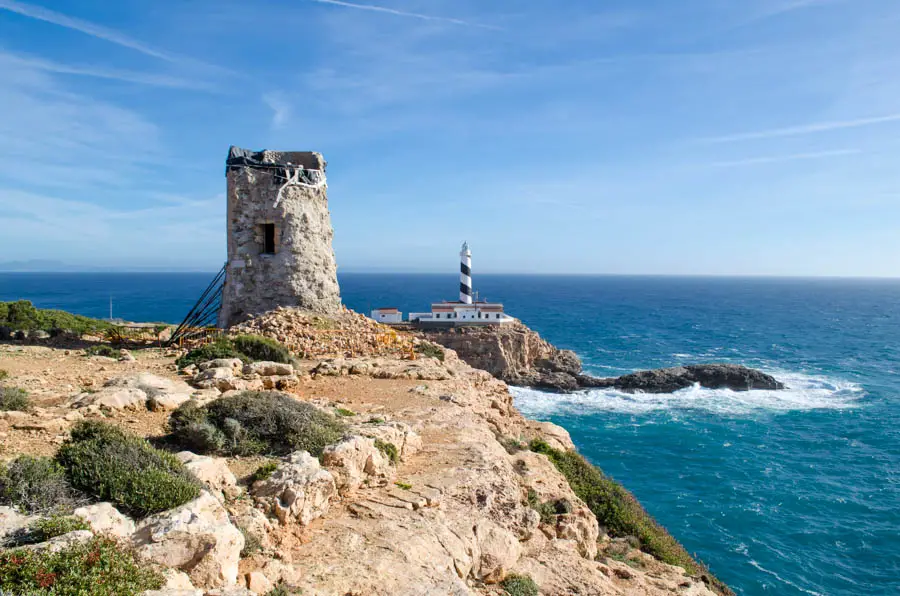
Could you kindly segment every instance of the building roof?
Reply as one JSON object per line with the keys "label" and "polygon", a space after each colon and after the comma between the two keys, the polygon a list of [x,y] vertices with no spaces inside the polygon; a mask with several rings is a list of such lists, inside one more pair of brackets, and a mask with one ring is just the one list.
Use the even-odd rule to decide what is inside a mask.
{"label": "building roof", "polygon": [[395,307],[383,307],[379,308],[373,309],[374,311],[383,312],[392,312],[396,313],[399,312],[399,309]]}

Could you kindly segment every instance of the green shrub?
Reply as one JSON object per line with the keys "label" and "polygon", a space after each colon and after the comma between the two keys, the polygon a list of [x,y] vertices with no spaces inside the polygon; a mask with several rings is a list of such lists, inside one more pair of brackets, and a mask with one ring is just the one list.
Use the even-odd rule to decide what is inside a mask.
{"label": "green shrub", "polygon": [[412,484],[399,481],[394,483],[395,485],[403,490],[409,490],[412,488]]}
{"label": "green shrub", "polygon": [[501,583],[501,587],[511,596],[538,596],[539,589],[536,583],[528,576],[512,574],[504,579]]}
{"label": "green shrub", "polygon": [[0,386],[0,411],[24,411],[29,408],[30,402],[27,391],[19,388]]}
{"label": "green shrub", "polygon": [[284,584],[279,582],[279,584],[266,593],[265,596],[290,596],[294,593]]}
{"label": "green shrub", "polygon": [[266,337],[251,335],[240,335],[231,338],[231,342],[238,352],[244,355],[251,361],[266,361],[284,363],[288,364],[292,362],[292,357],[290,351],[283,345],[277,341]]}
{"label": "green shrub", "polygon": [[90,530],[90,525],[80,518],[72,516],[64,516],[56,515],[48,518],[42,518],[31,524],[28,529],[29,537],[35,542],[43,542],[68,533],[81,530]]}
{"label": "green shrub", "polygon": [[251,484],[260,481],[267,480],[278,467],[278,463],[275,461],[270,461],[260,465],[250,478]]}
{"label": "green shrub", "polygon": [[522,443],[519,439],[511,437],[505,437],[500,441],[506,451],[511,455],[513,455],[523,450]]}
{"label": "green shrub", "polygon": [[375,447],[379,449],[385,457],[387,457],[392,464],[396,464],[399,460],[398,448],[392,443],[384,441],[380,439],[375,439],[374,443]]}
{"label": "green shrub", "polygon": [[104,537],[97,537],[88,542],[74,545],[58,552],[19,549],[0,552],[0,591],[11,594],[67,596],[135,596],[147,590],[161,589],[165,582],[161,574],[151,567],[137,561],[132,553],[118,546],[115,541]]}
{"label": "green shrub", "polygon": [[0,326],[5,326],[14,329],[51,331],[56,329],[71,331],[79,335],[90,333],[94,334],[103,332],[112,326],[109,322],[73,314],[58,310],[36,309],[30,301],[21,300],[14,302],[0,302]]}
{"label": "green shrub", "polygon": [[244,546],[240,553],[240,558],[245,558],[262,551],[262,546],[258,538],[254,535],[248,532],[244,527],[237,525],[237,529],[240,531],[244,538]]}
{"label": "green shrub", "polygon": [[445,353],[443,348],[435,344],[428,342],[421,342],[415,347],[416,351],[426,357],[436,358],[442,362],[445,360]]}
{"label": "green shrub", "polygon": [[63,468],[51,458],[21,455],[4,466],[0,465],[0,504],[15,506],[30,514],[69,514],[74,508],[77,501],[77,495],[68,482]]}
{"label": "green shrub", "polygon": [[273,454],[281,455],[300,450],[304,450],[319,457],[324,447],[339,440],[345,431],[345,426],[333,416],[321,411],[309,404],[298,401],[282,393],[246,391],[236,395],[220,398],[201,407],[188,402],[177,409],[170,418],[169,427],[175,441],[180,444],[187,444],[199,448],[196,431],[200,425],[209,425],[225,438],[222,448],[213,440],[203,452],[217,452],[236,455]]}
{"label": "green shrub", "polygon": [[351,410],[345,408],[339,407],[336,410],[337,415],[341,417],[352,417],[356,415],[356,413]]}
{"label": "green shrub", "polygon": [[84,349],[87,356],[101,356],[113,358],[117,358],[119,355],[119,351],[108,344],[97,344]]}
{"label": "green shrub", "polygon": [[220,339],[215,342],[201,346],[201,347],[191,350],[177,359],[176,364],[179,368],[183,368],[193,364],[198,364],[212,360],[223,358],[240,358],[244,363],[248,361],[247,357],[237,350],[230,340],[226,339]]}
{"label": "green shrub", "polygon": [[643,551],[666,563],[683,567],[691,574],[706,575],[712,586],[718,593],[731,594],[730,590],[721,582],[710,575],[707,568],[693,559],[680,543],[676,540],[646,512],[634,496],[621,485],[605,475],[576,452],[556,450],[542,440],[533,440],[529,447],[534,451],[546,455],[559,471],[565,476],[576,495],[585,502],[597,518],[601,526],[605,526],[609,534],[614,537],[636,536],[639,540]]}
{"label": "green shrub", "polygon": [[4,381],[5,380],[9,377],[9,373],[6,370],[0,369],[0,381]]}
{"label": "green shrub", "polygon": [[73,486],[103,501],[109,501],[133,514],[141,517],[179,506],[199,496],[201,485],[174,455],[154,448],[144,439],[128,434],[114,426],[100,422],[81,422],[73,429],[71,439],[62,446],[55,457],[66,470],[67,476]]}

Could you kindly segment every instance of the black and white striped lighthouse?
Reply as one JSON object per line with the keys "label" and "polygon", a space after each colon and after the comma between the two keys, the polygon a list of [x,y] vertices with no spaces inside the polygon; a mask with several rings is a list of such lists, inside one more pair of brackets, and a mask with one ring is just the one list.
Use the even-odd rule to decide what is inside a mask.
{"label": "black and white striped lighthouse", "polygon": [[472,304],[473,300],[473,293],[471,275],[471,252],[466,242],[464,242],[460,253],[461,264],[460,265],[460,296],[459,301],[464,304]]}

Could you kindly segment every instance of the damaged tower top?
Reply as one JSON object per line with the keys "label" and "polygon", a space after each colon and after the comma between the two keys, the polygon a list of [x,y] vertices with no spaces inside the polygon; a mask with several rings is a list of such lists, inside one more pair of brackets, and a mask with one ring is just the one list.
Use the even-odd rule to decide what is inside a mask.
{"label": "damaged tower top", "polygon": [[266,312],[279,306],[294,307],[321,313],[334,313],[340,309],[340,296],[332,245],[333,233],[328,209],[325,171],[326,163],[321,154],[313,152],[250,151],[231,146],[226,163],[227,191],[227,252],[226,275],[218,321],[220,327],[227,327],[243,321],[250,315]]}

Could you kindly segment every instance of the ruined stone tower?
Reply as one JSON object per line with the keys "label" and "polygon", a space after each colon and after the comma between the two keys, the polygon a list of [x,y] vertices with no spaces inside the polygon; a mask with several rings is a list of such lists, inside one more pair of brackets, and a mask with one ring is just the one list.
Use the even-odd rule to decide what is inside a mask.
{"label": "ruined stone tower", "polygon": [[219,327],[227,327],[242,321],[249,315],[268,311],[278,306],[290,306],[323,313],[332,313],[340,309],[340,296],[332,245],[333,231],[328,210],[325,174],[326,163],[321,154],[313,152],[252,151],[231,147],[226,164],[227,190],[227,253],[226,274],[218,320]]}

